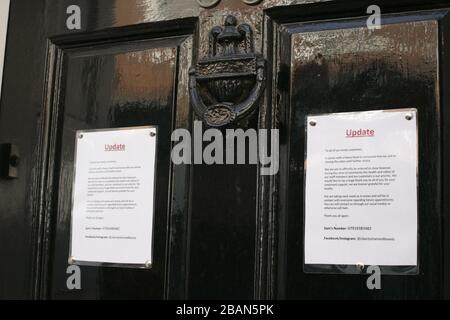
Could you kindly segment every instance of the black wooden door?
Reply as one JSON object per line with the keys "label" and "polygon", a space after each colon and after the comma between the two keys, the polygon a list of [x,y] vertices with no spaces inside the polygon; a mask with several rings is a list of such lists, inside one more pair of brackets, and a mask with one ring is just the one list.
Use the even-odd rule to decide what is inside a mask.
{"label": "black wooden door", "polygon": [[[0,143],[13,143],[19,147],[21,155],[18,179],[0,179],[0,297],[13,298],[86,299],[241,299],[354,298],[387,299],[448,297],[449,291],[449,201],[446,195],[450,179],[448,164],[450,81],[449,53],[450,25],[447,1],[380,1],[383,29],[370,31],[366,26],[368,1],[226,0],[219,1],[115,0],[14,0],[12,4],[0,116]],[[421,118],[419,132],[419,275],[383,276],[381,290],[369,291],[364,275],[320,275],[303,273],[303,193],[305,118],[308,114],[402,108],[418,108]],[[141,125],[159,125],[158,162],[154,236],[154,264],[151,270],[82,266],[82,289],[70,290],[67,286],[75,130],[128,127]],[[259,62],[261,88],[266,88],[251,112],[245,112],[229,126],[244,129],[276,128],[280,130],[280,170],[275,176],[261,176],[259,165],[174,165],[171,161],[171,134],[175,128],[193,129],[194,120],[208,120],[195,109],[189,91],[190,68],[216,51],[211,45],[216,26],[233,25],[234,20],[247,39],[243,49]],[[80,6],[81,30],[69,30],[67,8],[72,5]],[[239,69],[232,62],[224,72]]]}

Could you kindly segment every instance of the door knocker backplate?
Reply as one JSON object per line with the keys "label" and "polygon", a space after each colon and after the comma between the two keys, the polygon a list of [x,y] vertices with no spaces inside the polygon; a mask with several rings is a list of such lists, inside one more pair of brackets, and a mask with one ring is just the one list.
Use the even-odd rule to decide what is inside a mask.
{"label": "door knocker backplate", "polygon": [[253,31],[249,24],[237,24],[237,19],[231,15],[226,17],[224,27],[216,26],[209,33],[209,49],[208,56],[199,61],[197,65],[190,70],[190,82],[189,87],[192,104],[198,116],[211,127],[222,127],[235,122],[253,113],[264,90],[266,77],[266,66],[265,59],[260,55],[254,53]]}

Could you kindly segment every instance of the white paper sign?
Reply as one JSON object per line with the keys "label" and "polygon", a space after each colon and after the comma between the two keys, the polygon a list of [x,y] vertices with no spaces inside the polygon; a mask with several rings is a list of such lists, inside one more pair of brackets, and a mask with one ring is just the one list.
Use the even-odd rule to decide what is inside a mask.
{"label": "white paper sign", "polygon": [[417,114],[415,109],[398,110],[333,114],[307,117],[307,149],[305,199],[305,264],[346,265],[417,266],[417,165],[418,161]]}
{"label": "white paper sign", "polygon": [[156,156],[156,128],[152,127],[91,131],[77,131],[77,137],[74,190],[73,197],[71,242],[71,257],[75,262],[125,264],[133,264],[150,267],[152,260],[152,246],[155,174]]}

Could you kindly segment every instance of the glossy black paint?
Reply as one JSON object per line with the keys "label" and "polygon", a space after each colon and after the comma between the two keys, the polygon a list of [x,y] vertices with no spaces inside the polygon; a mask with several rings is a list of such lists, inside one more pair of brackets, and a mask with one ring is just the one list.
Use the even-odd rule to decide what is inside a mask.
{"label": "glossy black paint", "polygon": [[[316,56],[309,62],[295,56],[296,43],[291,54],[283,55],[279,76],[291,78],[289,85],[280,80],[280,91],[285,100],[280,108],[286,108],[281,117],[280,126],[290,133],[286,138],[282,156],[284,162],[281,179],[281,191],[282,197],[280,201],[279,297],[290,299],[321,298],[341,298],[362,299],[381,298],[388,299],[439,298],[444,279],[441,261],[442,243],[441,174],[441,152],[440,109],[437,56],[424,64],[422,58],[415,59],[415,50],[407,50],[397,53],[380,54],[373,38],[363,36],[365,19],[338,23],[290,24],[282,31],[280,48],[290,47],[294,37],[305,38],[309,48],[298,46],[298,50],[310,50],[317,45],[327,52],[322,55],[320,49],[314,50]],[[305,119],[308,114],[314,114],[368,110],[390,109],[401,107],[418,107],[419,121],[419,263],[420,273],[416,276],[386,276],[382,277],[383,291],[368,291],[365,283],[366,276],[304,274],[303,269],[303,213],[303,186],[305,143]],[[418,46],[417,42],[430,41],[431,52],[437,53],[438,40],[432,36],[437,34],[438,24],[432,23],[428,26],[416,25],[411,21],[419,21],[448,19],[447,11],[426,15],[398,16],[383,20],[388,24],[403,23],[387,31],[389,37],[408,39],[411,47]],[[331,35],[335,29],[341,31],[350,28],[363,28],[352,33],[362,41],[366,38],[375,51],[359,53],[351,50],[351,57],[341,52],[344,45],[351,46],[351,42],[341,45],[335,41],[347,41],[341,33],[323,47],[326,36],[311,43],[307,34],[326,31]],[[402,59],[419,63],[402,68]],[[428,37],[419,37],[423,29],[431,31]]]}
{"label": "glossy black paint", "polygon": [[[42,27],[42,19],[44,15],[43,1],[26,1],[11,1],[9,29],[19,31],[8,33],[4,72],[4,77],[0,110],[0,143],[14,143],[21,149],[21,178],[14,180],[0,180],[0,297],[12,299],[32,298],[31,287],[33,276],[33,249],[34,245],[33,236],[35,230],[33,226],[37,217],[32,213],[35,208],[33,203],[40,191],[36,186],[36,175],[39,170],[39,162],[36,162],[36,153],[39,148],[39,120],[43,113],[42,106],[42,89],[44,81],[44,66],[46,52],[45,31]],[[23,21],[27,22],[26,28]]]}
{"label": "glossy black paint", "polygon": [[[164,299],[167,243],[167,224],[169,215],[168,198],[171,167],[170,154],[170,139],[174,109],[177,45],[180,39],[169,42],[149,42],[110,44],[97,49],[92,47],[87,48],[73,49],[62,57],[63,69],[61,73],[66,79],[60,90],[60,101],[57,112],[62,115],[55,124],[61,130],[53,133],[57,136],[55,167],[56,175],[52,188],[59,190],[53,214],[55,235],[53,251],[51,290],[51,298],[137,298]],[[70,224],[75,142],[75,130],[132,127],[145,125],[158,125],[158,165],[156,181],[155,207],[154,264],[151,270],[136,270],[116,268],[104,268],[82,267],[83,291],[68,291],[66,284],[66,273],[69,248]],[[147,65],[142,67],[139,63],[140,59],[147,61]],[[158,78],[158,85],[152,85],[154,78]],[[125,288],[122,283],[128,284]]]}
{"label": "glossy black paint", "polygon": [[[256,165],[225,166],[221,165],[208,166],[204,165],[195,165],[193,170],[192,193],[192,210],[190,222],[190,254],[188,299],[252,299],[254,292],[255,241],[256,231],[255,221],[256,201],[256,183],[257,169]],[[251,127],[255,127],[255,117],[252,118]]]}
{"label": "glossy black paint", "polygon": [[442,140],[440,144],[442,147],[442,157],[441,161],[442,167],[442,175],[441,179],[442,191],[442,200],[443,220],[441,228],[443,236],[443,267],[443,297],[450,300],[450,233],[449,229],[450,223],[450,195],[450,171],[447,164],[450,163],[450,134],[449,126],[450,122],[450,71],[450,41],[446,40],[449,36],[450,30],[450,18],[441,19],[440,37],[441,41],[439,51],[440,60],[441,62],[440,67],[441,79],[440,84],[443,89],[441,100],[442,104],[441,127]]}
{"label": "glossy black paint", "polygon": [[[412,79],[385,62],[352,65],[347,74],[359,73],[358,78],[344,77],[339,79],[337,89],[330,88],[323,80],[332,77],[316,65],[291,64],[291,41],[294,34],[326,28],[337,31],[347,27],[351,18],[363,16],[370,1],[332,1],[273,8],[267,4],[263,29],[254,32],[263,36],[263,53],[268,63],[266,90],[257,114],[241,124],[246,128],[281,128],[281,159],[279,176],[260,177],[256,166],[171,166],[169,159],[170,146],[169,135],[173,127],[191,128],[194,117],[187,98],[187,68],[198,60],[202,45],[199,37],[208,22],[191,3],[158,0],[152,11],[149,2],[136,0],[48,0],[13,0],[0,113],[0,143],[16,143],[21,149],[20,179],[0,181],[0,298],[124,299],[129,298],[289,298],[449,298],[450,278],[449,201],[447,196],[450,179],[448,164],[450,82],[449,53],[450,25],[447,10],[431,14],[420,11],[450,7],[449,1],[378,1],[384,13],[399,13],[392,22],[438,20],[438,43],[434,43],[440,58],[439,68],[431,74],[419,69],[420,76]],[[364,276],[326,275],[309,275],[302,272],[302,188],[305,115],[309,113],[367,110],[395,107],[419,107],[420,124],[420,276],[383,276],[383,290],[371,292],[366,289]],[[161,127],[158,173],[156,252],[158,262],[152,271],[83,267],[83,290],[70,292],[65,287],[68,248],[69,208],[73,160],[73,132],[78,129],[156,124]],[[162,68],[144,73],[144,82],[120,81],[117,76],[128,70],[136,77],[138,73],[133,67],[133,55],[142,55],[145,50],[173,50],[172,63],[162,63]],[[65,27],[66,7],[77,2],[85,13],[81,31],[68,31]],[[214,19],[222,21],[223,12],[239,15],[245,7],[240,0],[221,3]],[[161,87],[147,87],[162,71],[168,74],[160,79]],[[376,81],[379,74],[385,75],[386,83]],[[330,25],[324,22],[330,19],[343,19]],[[430,81],[439,72],[439,83]],[[262,3],[277,4],[277,0],[267,0]],[[347,63],[337,59],[335,63],[342,66]],[[159,65],[148,61],[141,66]],[[418,11],[414,16],[402,12]]]}

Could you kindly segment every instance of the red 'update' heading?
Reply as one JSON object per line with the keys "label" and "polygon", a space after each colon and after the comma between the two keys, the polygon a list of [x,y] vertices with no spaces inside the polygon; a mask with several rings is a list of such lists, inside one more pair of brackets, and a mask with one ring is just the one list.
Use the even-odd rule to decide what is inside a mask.
{"label": "red 'update' heading", "polygon": [[104,151],[106,152],[121,151],[125,151],[126,147],[126,145],[122,144],[105,144]]}
{"label": "red 'update' heading", "polygon": [[374,137],[375,135],[375,130],[371,129],[361,129],[357,130],[347,129],[346,132],[346,136],[347,138],[364,137]]}

